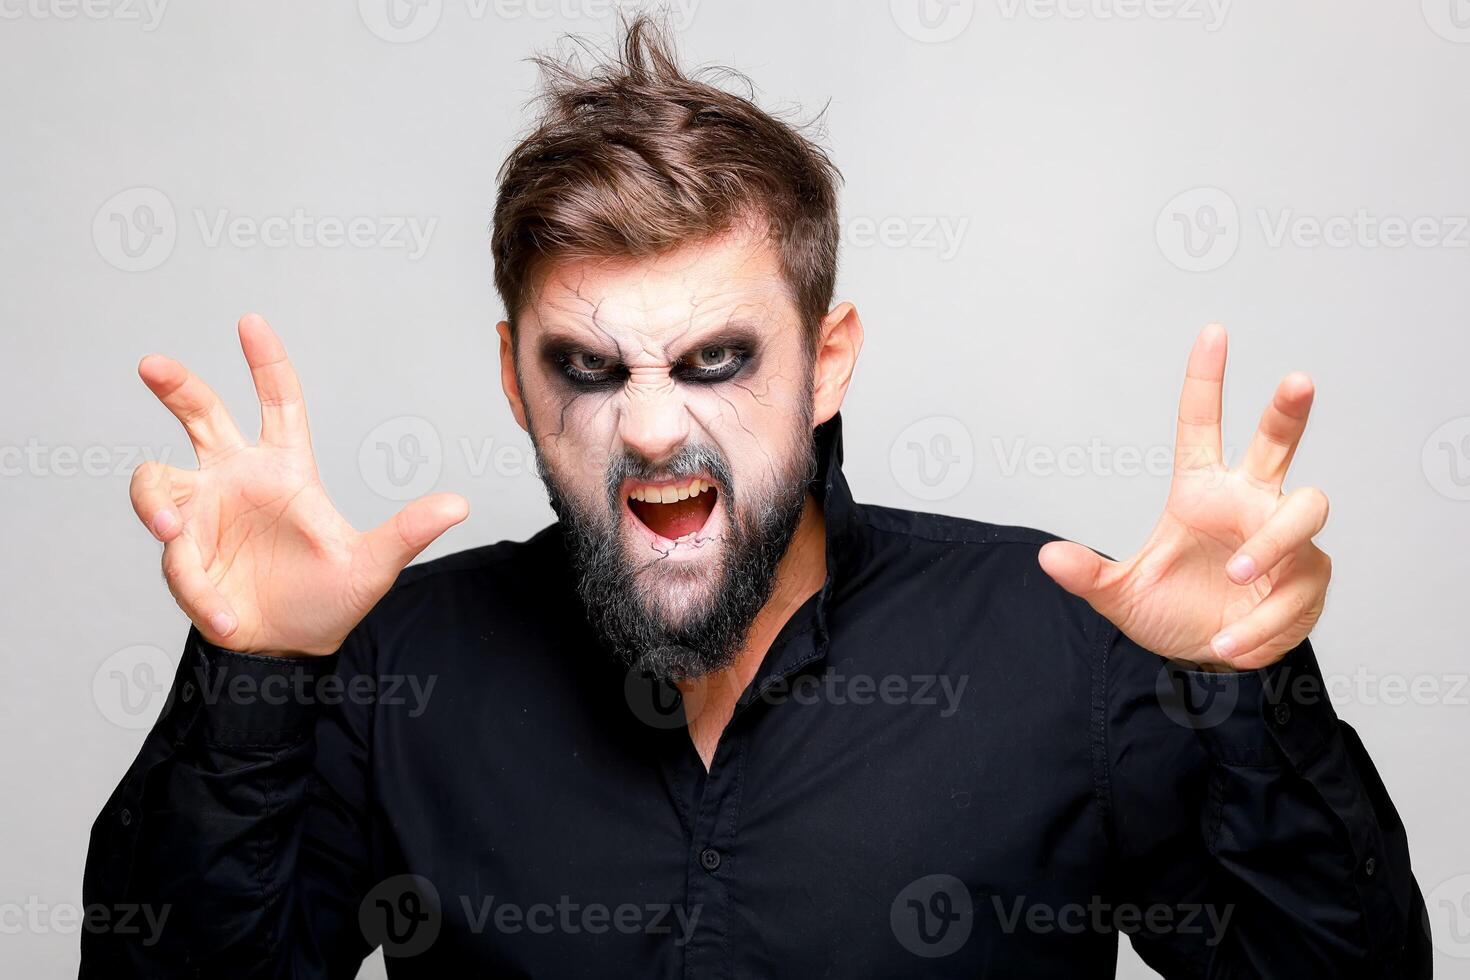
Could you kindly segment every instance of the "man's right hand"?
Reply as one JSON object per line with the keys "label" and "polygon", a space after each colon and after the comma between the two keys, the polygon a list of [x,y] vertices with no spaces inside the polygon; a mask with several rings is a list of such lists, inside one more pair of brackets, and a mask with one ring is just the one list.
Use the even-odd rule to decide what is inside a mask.
{"label": "man's right hand", "polygon": [[185,470],[149,461],[133,472],[130,497],[140,519],[163,544],[163,574],[176,601],[208,641],[229,650],[269,654],[331,654],[388,590],[402,569],[439,535],[468,516],[468,501],[456,494],[435,494],[413,501],[383,525],[364,533],[356,530],[336,511],[320,481],[312,452],[300,384],[280,341],[263,318],[252,313],[239,320],[238,332],[262,408],[260,441],[250,446],[213,390],[176,360],[153,354],[140,361],[139,376],[185,427],[198,459],[198,470]]}

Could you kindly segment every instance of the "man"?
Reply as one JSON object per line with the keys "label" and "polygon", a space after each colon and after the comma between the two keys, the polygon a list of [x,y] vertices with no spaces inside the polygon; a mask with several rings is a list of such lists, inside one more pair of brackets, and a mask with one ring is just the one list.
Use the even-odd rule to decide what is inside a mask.
{"label": "man", "polygon": [[83,975],[348,977],[381,944],[393,976],[1112,976],[1120,930],[1166,976],[1429,976],[1429,951],[1403,828],[1356,734],[1333,716],[1307,636],[1322,610],[1330,563],[1312,543],[1328,512],[1319,490],[1281,491],[1313,397],[1305,375],[1282,381],[1238,470],[1223,465],[1219,422],[1226,334],[1206,327],[1190,355],[1179,415],[1175,481],[1158,528],[1135,556],[1119,563],[1035,531],[858,505],[846,489],[838,415],[864,335],[852,303],[832,304],[837,239],[835,169],[819,149],[745,100],[684,75],[655,27],[634,20],[614,61],[586,74],[549,62],[546,113],[503,166],[493,235],[503,387],[517,422],[530,433],[558,523],[534,536],[403,568],[468,510],[462,497],[434,494],[363,534],[337,514],[316,476],[300,386],[277,336],[257,315],[240,320],[239,338],[263,407],[260,441],[250,446],[207,385],[169,358],[145,357],[139,374],[190,433],[199,470],[144,465],[131,488],[136,512],[162,543],[167,585],[193,623],[169,705],[94,827],[84,899],[170,910],[161,934],[85,933]]}

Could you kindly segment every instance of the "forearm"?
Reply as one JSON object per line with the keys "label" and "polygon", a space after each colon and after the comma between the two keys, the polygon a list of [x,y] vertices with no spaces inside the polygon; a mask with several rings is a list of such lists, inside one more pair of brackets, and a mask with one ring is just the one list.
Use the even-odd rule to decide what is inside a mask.
{"label": "forearm", "polygon": [[165,925],[154,936],[117,932],[84,934],[82,977],[163,976],[314,975],[287,965],[301,956],[296,925],[301,845],[313,779],[315,703],[310,693],[335,666],[331,657],[296,660],[242,656],[207,650],[192,630],[166,709],[93,828],[84,884],[86,902],[129,903],[152,909]]}
{"label": "forearm", "polygon": [[1193,715],[1210,761],[1207,795],[1200,819],[1205,844],[1237,900],[1230,937],[1217,951],[1210,974],[1226,976],[1248,970],[1257,975],[1412,977],[1429,975],[1428,938],[1422,927],[1422,900],[1412,875],[1405,829],[1353,729],[1336,719],[1310,645],[1305,643],[1270,668],[1233,675],[1182,674],[1192,705],[1210,705]]}

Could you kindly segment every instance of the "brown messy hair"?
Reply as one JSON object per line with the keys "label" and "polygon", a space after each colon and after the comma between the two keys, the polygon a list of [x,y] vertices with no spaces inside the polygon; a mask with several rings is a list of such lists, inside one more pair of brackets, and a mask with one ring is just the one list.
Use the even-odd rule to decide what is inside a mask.
{"label": "brown messy hair", "polygon": [[[534,57],[542,73],[541,110],[530,133],[514,148],[501,167],[492,234],[495,282],[512,328],[530,298],[538,272],[546,260],[597,257],[649,257],[744,226],[768,233],[777,250],[782,271],[805,328],[808,350],[814,349],[818,325],[833,299],[839,235],[835,186],[842,177],[821,147],[803,135],[804,126],[789,125],[755,106],[750,79],[730,69],[709,67],[686,74],[665,25],[641,14],[623,22],[617,49],[584,72],[575,58]],[[741,83],[751,97],[742,97],[712,83],[719,78]],[[578,40],[580,50],[597,53]]]}

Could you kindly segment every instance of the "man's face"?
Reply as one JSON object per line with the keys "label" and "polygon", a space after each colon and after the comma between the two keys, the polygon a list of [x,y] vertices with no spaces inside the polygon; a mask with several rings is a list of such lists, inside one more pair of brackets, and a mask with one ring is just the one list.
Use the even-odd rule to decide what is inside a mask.
{"label": "man's face", "polygon": [[755,614],[769,596],[775,568],[798,522],[812,468],[812,371],[802,324],[773,252],[757,239],[735,232],[650,259],[590,259],[551,263],[517,327],[515,371],[543,478],[570,542],[588,612],[605,639],[630,663],[672,677],[696,676],[729,665]]}

